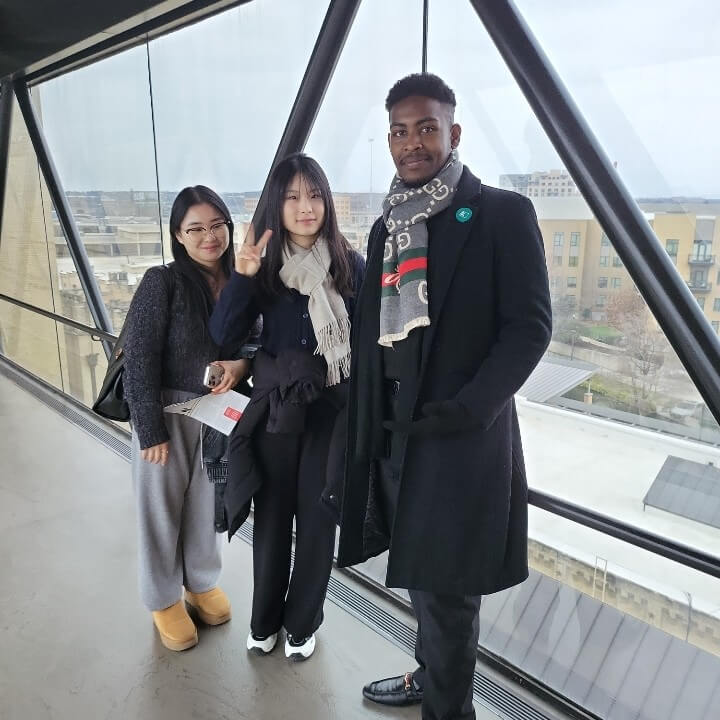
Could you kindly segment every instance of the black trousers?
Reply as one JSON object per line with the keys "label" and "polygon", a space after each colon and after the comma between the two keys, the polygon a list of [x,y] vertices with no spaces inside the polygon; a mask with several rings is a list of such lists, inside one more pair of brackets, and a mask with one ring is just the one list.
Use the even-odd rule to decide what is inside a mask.
{"label": "black trousers", "polygon": [[[267,433],[263,426],[253,437],[254,452],[263,472],[264,483],[254,498],[254,539],[253,544],[254,584],[251,629],[256,635],[265,636],[275,633],[282,627],[298,639],[307,637],[318,629],[323,619],[323,606],[332,565],[336,526],[330,514],[322,507],[320,499],[325,483],[329,441],[338,411],[325,400],[320,399],[309,406],[305,431],[300,435]],[[291,554],[293,518],[296,531],[295,560],[291,576]]]}
{"label": "black trousers", "polygon": [[473,681],[479,632],[479,613],[481,596],[448,595],[415,590],[409,590],[418,625],[415,650],[415,655],[418,667],[412,676],[416,684],[423,689],[422,720],[474,720],[475,714],[472,703],[473,695]]}
{"label": "black trousers", "polygon": [[[422,720],[472,720],[476,717],[472,703],[473,695],[473,681],[479,633],[479,613],[481,597],[445,594],[410,589],[409,593],[418,623],[415,650],[415,655],[418,666],[413,675],[414,682],[423,690]],[[399,438],[393,436],[390,440],[391,459],[379,461],[379,477],[378,498],[387,527],[391,531],[396,510],[400,476],[395,458],[399,454],[392,452]]]}

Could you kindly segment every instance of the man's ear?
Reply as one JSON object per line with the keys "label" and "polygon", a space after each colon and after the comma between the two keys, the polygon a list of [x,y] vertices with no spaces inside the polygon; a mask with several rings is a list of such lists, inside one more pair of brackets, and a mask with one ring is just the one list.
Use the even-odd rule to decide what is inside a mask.
{"label": "man's ear", "polygon": [[450,134],[451,136],[451,146],[453,149],[457,148],[460,142],[461,134],[462,130],[460,124],[454,123],[451,128]]}

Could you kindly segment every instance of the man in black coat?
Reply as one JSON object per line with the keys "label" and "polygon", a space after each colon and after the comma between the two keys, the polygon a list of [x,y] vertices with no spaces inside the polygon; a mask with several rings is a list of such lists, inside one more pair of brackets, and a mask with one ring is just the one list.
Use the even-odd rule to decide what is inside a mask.
{"label": "man in black coat", "polygon": [[513,397],[539,361],[551,338],[551,310],[543,243],[531,201],[517,194],[482,185],[459,161],[460,126],[454,122],[455,93],[438,77],[427,74],[406,76],[391,89],[386,102],[390,123],[389,146],[398,173],[370,235],[366,275],[354,318],[347,448],[338,563],[342,566],[357,564],[388,549],[387,586],[408,588],[418,622],[415,671],[369,684],[363,690],[365,697],[382,704],[401,705],[421,702],[424,720],[474,718],[471,693],[479,628],[480,596],[518,584],[527,578],[527,488],[518,422]]}

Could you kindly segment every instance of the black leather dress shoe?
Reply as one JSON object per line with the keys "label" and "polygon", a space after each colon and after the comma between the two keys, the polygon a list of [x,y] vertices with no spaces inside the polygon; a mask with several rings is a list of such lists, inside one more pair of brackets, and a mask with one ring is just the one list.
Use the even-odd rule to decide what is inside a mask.
{"label": "black leather dress shoe", "polygon": [[402,675],[371,682],[363,688],[363,696],[374,702],[386,705],[397,706],[404,706],[416,704],[422,702],[423,694],[422,688],[418,687],[413,678],[413,673],[409,672]]}

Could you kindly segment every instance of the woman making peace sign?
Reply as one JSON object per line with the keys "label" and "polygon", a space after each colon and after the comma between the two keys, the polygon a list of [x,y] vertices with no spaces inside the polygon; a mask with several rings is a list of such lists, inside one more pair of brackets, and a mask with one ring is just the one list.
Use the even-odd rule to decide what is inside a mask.
{"label": "woman making peace sign", "polygon": [[[322,611],[334,552],[335,522],[319,502],[324,485],[330,438],[342,402],[350,367],[350,331],[355,298],[363,278],[364,260],[340,234],[328,181],[317,162],[301,153],[287,157],[275,169],[270,177],[267,212],[268,228],[256,242],[252,230],[236,255],[235,269],[215,308],[209,325],[214,340],[222,343],[244,338],[260,313],[263,321],[262,348],[255,361],[253,398],[231,439],[228,493],[257,473],[258,477],[242,499],[254,502],[254,590],[248,649],[268,654],[275,646],[281,626],[286,629],[285,655],[293,659],[309,658],[315,647],[314,633],[322,622]],[[290,578],[290,563],[293,520],[296,528],[295,564]],[[248,459],[245,449],[250,446],[253,458]]]}

